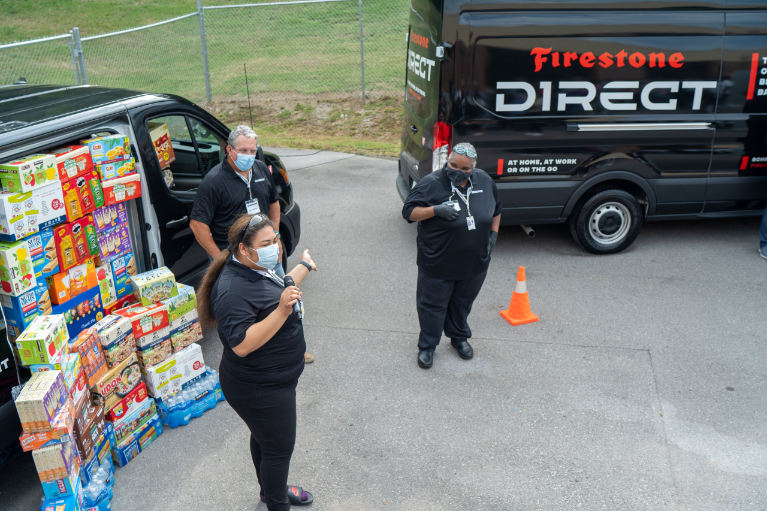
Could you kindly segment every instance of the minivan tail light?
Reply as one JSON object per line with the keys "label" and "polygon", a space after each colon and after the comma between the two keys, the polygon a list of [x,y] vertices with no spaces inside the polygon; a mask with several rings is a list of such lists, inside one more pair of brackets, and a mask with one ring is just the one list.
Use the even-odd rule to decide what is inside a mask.
{"label": "minivan tail light", "polygon": [[432,172],[440,169],[446,164],[448,159],[452,136],[452,128],[449,124],[439,121],[434,124],[434,147],[432,161]]}

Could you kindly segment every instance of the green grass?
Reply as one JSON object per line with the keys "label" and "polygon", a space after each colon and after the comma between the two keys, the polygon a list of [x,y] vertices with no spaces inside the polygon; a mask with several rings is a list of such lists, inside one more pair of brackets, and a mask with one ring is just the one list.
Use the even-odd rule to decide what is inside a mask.
{"label": "green grass", "polygon": [[[282,141],[307,146],[305,139],[315,137],[312,133],[296,134],[291,131],[301,124],[315,119],[315,100],[327,98],[344,103],[361,89],[359,30],[357,1],[322,4],[205,10],[205,25],[212,96],[213,102],[244,100],[247,94],[244,64],[247,68],[248,84],[252,102],[259,103],[266,97],[300,101],[290,107],[291,111],[273,117],[282,124],[269,124],[271,132]],[[82,42],[89,84],[109,86],[180,95],[205,106],[205,85],[198,22],[195,16],[166,25],[112,37]],[[78,25],[82,37],[125,29],[160,21],[196,11],[196,0],[0,0],[0,43],[62,34]],[[401,94],[404,81],[409,0],[363,0],[366,90],[389,95]],[[30,83],[75,84],[70,49],[63,40],[0,51],[0,85],[12,82],[24,75]],[[351,149],[365,147],[390,155],[396,131],[389,130],[383,135],[370,132],[371,142],[366,146],[357,140],[360,130],[342,134],[336,130],[333,136],[350,138],[345,142]],[[245,0],[216,0],[216,4],[237,4]],[[316,138],[330,144],[324,129]],[[393,114],[398,120],[402,113],[401,105]],[[380,123],[388,126],[399,125],[397,121]]]}

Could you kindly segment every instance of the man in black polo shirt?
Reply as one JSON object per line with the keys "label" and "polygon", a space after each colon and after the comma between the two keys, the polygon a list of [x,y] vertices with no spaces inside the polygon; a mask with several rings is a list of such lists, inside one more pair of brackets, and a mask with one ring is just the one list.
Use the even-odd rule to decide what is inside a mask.
{"label": "man in black polo shirt", "polygon": [[261,213],[269,216],[275,227],[275,232],[279,232],[280,214],[279,198],[274,185],[271,173],[263,162],[255,159],[258,146],[257,134],[249,127],[240,124],[228,136],[227,158],[220,164],[211,169],[199,186],[191,214],[190,226],[199,244],[207,251],[211,258],[215,258],[222,249],[228,247],[228,232],[235,219],[242,214],[246,213],[250,214]]}

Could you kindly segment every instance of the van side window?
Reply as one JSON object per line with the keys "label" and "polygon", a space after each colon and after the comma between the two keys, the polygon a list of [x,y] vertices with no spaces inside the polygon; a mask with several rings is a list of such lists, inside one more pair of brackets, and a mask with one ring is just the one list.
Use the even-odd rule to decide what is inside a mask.
{"label": "van side window", "polygon": [[216,133],[204,123],[192,117],[188,117],[199,152],[202,164],[202,173],[204,177],[212,168],[222,162],[225,157],[225,149],[227,145],[227,141]]}
{"label": "van side window", "polygon": [[203,175],[200,171],[199,161],[195,149],[193,140],[188,128],[185,116],[181,115],[171,115],[151,119],[147,121],[147,128],[152,136],[157,150],[157,145],[163,143],[164,130],[162,125],[166,126],[172,153],[161,148],[158,152],[158,160],[163,170],[166,184],[172,191],[191,191],[198,187],[202,179]]}

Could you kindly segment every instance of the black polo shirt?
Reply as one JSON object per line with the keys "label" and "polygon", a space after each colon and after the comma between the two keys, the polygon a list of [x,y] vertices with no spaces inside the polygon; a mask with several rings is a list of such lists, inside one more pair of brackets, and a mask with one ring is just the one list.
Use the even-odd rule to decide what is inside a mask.
{"label": "black polo shirt", "polygon": [[302,323],[293,312],[273,337],[258,349],[244,357],[239,356],[232,350],[244,340],[248,328],[264,319],[276,309],[285,287],[234,260],[230,255],[212,289],[210,299],[211,310],[218,323],[218,333],[224,348],[220,369],[221,373],[234,380],[251,385],[274,385],[288,382],[299,377],[304,369],[304,354],[306,347]]}
{"label": "black polo shirt", "polygon": [[[247,212],[245,202],[250,199],[248,188],[244,181],[231,166],[226,158],[222,163],[212,168],[202,181],[198,189],[190,218],[210,226],[212,237],[217,246],[222,249],[228,247],[228,232],[237,217]],[[253,199],[258,199],[260,211],[268,216],[270,205],[279,200],[273,181],[271,173],[266,165],[261,160],[256,160],[253,166],[250,186]]]}
{"label": "black polo shirt", "polygon": [[[460,210],[458,218],[451,222],[437,216],[418,223],[417,251],[417,263],[420,270],[430,277],[446,280],[460,280],[477,275],[488,268],[490,258],[487,249],[493,217],[501,214],[502,208],[497,188],[491,177],[481,169],[474,169],[471,179],[472,192],[469,199],[469,204],[475,224],[475,230],[469,230],[467,223],[467,205],[455,194],[452,199],[459,202]],[[452,194],[451,185],[444,168],[425,176],[411,191],[403,206],[402,215],[410,223],[409,217],[415,207],[428,207],[441,204],[450,198]],[[459,189],[465,196],[471,186],[467,183],[466,187]]]}

